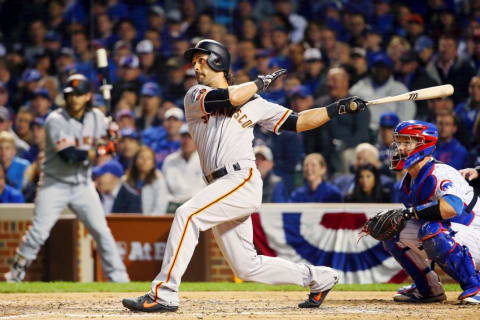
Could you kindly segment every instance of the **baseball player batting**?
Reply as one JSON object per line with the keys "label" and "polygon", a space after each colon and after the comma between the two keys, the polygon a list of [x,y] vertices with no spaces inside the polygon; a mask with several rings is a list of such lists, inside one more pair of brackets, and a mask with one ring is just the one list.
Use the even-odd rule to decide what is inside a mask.
{"label": "baseball player batting", "polygon": [[101,256],[103,270],[108,280],[116,282],[128,282],[129,278],[104,215],[103,208],[91,178],[91,164],[96,154],[95,145],[97,141],[106,136],[107,125],[104,115],[91,107],[91,96],[88,80],[82,74],[73,74],[67,80],[66,86],[63,90],[66,102],[66,108],[53,111],[46,119],[46,139],[45,160],[42,165],[43,176],[39,184],[35,204],[35,213],[33,223],[19,247],[11,269],[5,276],[7,281],[22,281],[27,267],[36,257],[41,247],[49,236],[51,230],[65,207],[69,206],[85,225],[95,240]]}
{"label": "baseball player batting", "polygon": [[432,123],[412,120],[399,123],[394,130],[394,140],[392,147],[391,168],[395,170],[407,169],[401,183],[401,200],[406,207],[405,209],[389,210],[389,214],[399,214],[406,219],[403,230],[384,242],[384,246],[395,258],[414,281],[412,285],[402,288],[394,295],[394,301],[415,303],[440,302],[446,300],[445,291],[437,275],[429,262],[434,262],[446,273],[458,282],[463,291],[458,297],[462,304],[480,304],[480,227],[478,195],[457,170],[448,165],[437,161],[432,157],[438,137],[438,130]]}
{"label": "baseball player batting", "polygon": [[310,288],[309,298],[298,306],[302,308],[313,308],[321,305],[329,291],[338,281],[337,271],[327,267],[293,263],[284,259],[257,255],[253,242],[253,230],[250,215],[260,207],[262,196],[262,179],[256,167],[252,144],[253,138],[253,126],[257,124],[278,134],[282,131],[303,131],[319,127],[335,116],[352,112],[349,106],[352,101],[357,102],[359,111],[366,109],[364,101],[355,97],[340,100],[326,107],[309,110],[298,114],[282,106],[269,102],[258,96],[257,92],[267,89],[269,85],[287,70],[280,70],[268,75],[261,75],[254,81],[232,86],[228,84],[228,72],[230,68],[230,54],[221,43],[211,40],[203,40],[185,52],[185,59],[192,64],[199,84],[189,90],[184,99],[184,103],[189,130],[196,144],[203,172],[209,185],[177,209],[169,235],[161,271],[151,284],[151,290],[146,295],[133,299],[123,299],[122,303],[126,308],[137,311],[150,312],[177,311],[179,304],[178,291],[182,276],[186,270],[198,241],[199,233],[211,228],[219,247],[236,276],[245,280],[273,284],[294,284]]}

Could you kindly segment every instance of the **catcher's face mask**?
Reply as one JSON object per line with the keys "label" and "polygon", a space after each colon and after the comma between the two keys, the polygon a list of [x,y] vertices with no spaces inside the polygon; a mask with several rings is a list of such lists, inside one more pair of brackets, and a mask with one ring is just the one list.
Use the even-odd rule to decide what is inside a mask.
{"label": "catcher's face mask", "polygon": [[410,166],[413,162],[406,166],[405,167],[406,162],[414,156],[416,152],[420,147],[424,145],[424,141],[418,139],[418,138],[407,135],[403,135],[394,133],[394,142],[390,146],[389,150],[390,164],[390,169],[399,171]]}

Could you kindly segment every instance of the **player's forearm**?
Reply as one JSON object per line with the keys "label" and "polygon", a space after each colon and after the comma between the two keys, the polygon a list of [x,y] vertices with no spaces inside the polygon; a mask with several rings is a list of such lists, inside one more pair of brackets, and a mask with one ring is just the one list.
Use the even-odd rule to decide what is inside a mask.
{"label": "player's forearm", "polygon": [[257,93],[258,89],[257,85],[253,82],[247,82],[241,84],[228,87],[229,98],[230,102],[233,106],[241,106],[247,102]]}
{"label": "player's forearm", "polygon": [[301,132],[311,130],[321,126],[330,120],[326,108],[322,107],[323,108],[316,108],[300,112],[298,118],[296,128],[297,128],[297,132]]}

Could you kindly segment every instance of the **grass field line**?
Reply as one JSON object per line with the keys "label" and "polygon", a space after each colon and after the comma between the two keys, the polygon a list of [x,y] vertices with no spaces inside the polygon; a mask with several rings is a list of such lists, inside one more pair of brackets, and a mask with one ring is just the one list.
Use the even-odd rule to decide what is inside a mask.
{"label": "grass field line", "polygon": [[[70,292],[147,292],[150,288],[150,282],[111,283],[92,282],[90,283],[66,282],[25,282],[21,283],[0,283],[0,293],[47,293]],[[255,283],[207,282],[187,282],[181,284],[180,291],[198,292],[199,291],[230,291],[255,291],[259,292],[264,291],[305,291],[306,289],[302,287],[293,285],[270,285]],[[339,284],[333,288],[333,291],[395,291],[406,284]],[[461,291],[457,284],[444,284],[446,291]]]}

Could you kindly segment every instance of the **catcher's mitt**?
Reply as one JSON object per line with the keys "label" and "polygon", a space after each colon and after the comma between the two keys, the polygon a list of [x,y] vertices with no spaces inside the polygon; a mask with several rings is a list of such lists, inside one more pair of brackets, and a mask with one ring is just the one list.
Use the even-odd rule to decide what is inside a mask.
{"label": "catcher's mitt", "polygon": [[402,231],[405,226],[408,219],[410,219],[411,215],[408,209],[390,209],[392,210],[383,211],[378,213],[373,217],[367,220],[364,225],[361,232],[365,235],[370,235],[374,238],[378,240],[382,241],[390,239],[398,234]]}

